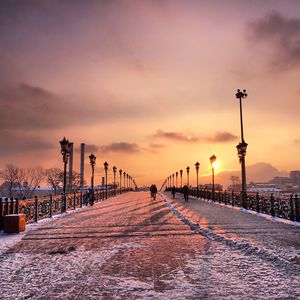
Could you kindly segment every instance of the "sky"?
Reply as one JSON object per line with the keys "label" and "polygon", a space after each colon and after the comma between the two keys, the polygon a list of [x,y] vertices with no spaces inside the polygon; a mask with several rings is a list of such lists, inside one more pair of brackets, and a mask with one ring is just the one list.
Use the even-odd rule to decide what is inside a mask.
{"label": "sky", "polygon": [[[194,163],[200,162],[200,175],[205,181],[210,172],[209,156],[216,154],[220,166],[218,172],[240,170],[236,147],[240,139],[239,106],[235,93],[238,88],[247,90],[248,97],[243,100],[244,133],[248,148],[245,165],[251,166],[261,163],[275,168],[279,174],[300,168],[300,84],[300,1],[203,1],[151,0],[147,1],[81,0],[21,1],[1,0],[0,8],[0,168],[11,162],[21,167],[40,166],[47,168],[62,166],[59,142],[64,136],[75,144],[74,168],[79,171],[79,143],[86,143],[86,177],[88,181],[90,169],[87,157],[92,151],[96,156],[96,184],[101,182],[104,161],[109,162],[110,174],[113,165],[127,172],[141,185],[155,183],[160,184],[168,175],[191,166],[191,183],[195,181]],[[269,177],[269,167],[259,173]]]}

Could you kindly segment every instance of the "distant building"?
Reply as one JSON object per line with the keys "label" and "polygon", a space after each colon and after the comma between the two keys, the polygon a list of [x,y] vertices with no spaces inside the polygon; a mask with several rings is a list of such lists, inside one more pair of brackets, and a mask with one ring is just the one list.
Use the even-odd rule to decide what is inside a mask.
{"label": "distant building", "polygon": [[[212,184],[206,184],[202,185],[199,185],[199,188],[202,189],[212,190]],[[223,190],[223,186],[220,184],[215,184],[214,186],[216,191],[220,191],[218,190],[222,191]]]}
{"label": "distant building", "polygon": [[269,194],[273,193],[274,194],[279,194],[282,190],[276,187],[276,184],[270,183],[257,183],[251,182],[247,187],[247,192],[262,193]]}
{"label": "distant building", "polygon": [[294,170],[290,172],[290,179],[293,186],[300,187],[300,170]]}
{"label": "distant building", "polygon": [[277,188],[285,190],[291,188],[292,186],[292,182],[291,178],[287,177],[281,177],[277,176],[270,180],[269,183],[274,184]]}

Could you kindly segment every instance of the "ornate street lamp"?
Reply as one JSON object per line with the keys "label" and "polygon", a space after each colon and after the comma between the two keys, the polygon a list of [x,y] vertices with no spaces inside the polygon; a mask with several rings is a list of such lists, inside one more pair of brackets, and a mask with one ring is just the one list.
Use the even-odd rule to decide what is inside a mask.
{"label": "ornate street lamp", "polygon": [[246,143],[244,139],[243,124],[242,103],[242,99],[246,98],[247,94],[245,88],[242,92],[239,88],[236,94],[236,98],[239,99],[240,109],[240,114],[241,134],[241,142],[236,146],[237,148],[239,160],[241,165],[242,181],[242,207],[247,208],[246,194],[247,190],[246,181],[246,174],[245,159],[247,147],[248,144]]}
{"label": "ornate street lamp", "polygon": [[122,171],[120,168],[119,172],[120,180],[120,195],[122,192]]}
{"label": "ornate street lamp", "polygon": [[172,177],[172,187],[176,185],[175,184],[174,178],[175,174],[173,172]]}
{"label": "ornate street lamp", "polygon": [[114,166],[113,168],[114,180],[114,194],[116,197],[116,177],[117,167]]}
{"label": "ornate street lamp", "polygon": [[197,161],[195,165],[196,169],[197,181],[197,199],[199,196],[199,186],[198,188],[199,184],[199,169],[200,163],[198,162]]}
{"label": "ornate street lamp", "polygon": [[176,172],[176,188],[178,188],[178,172]]}
{"label": "ornate street lamp", "polygon": [[212,196],[214,202],[215,200],[215,186],[214,177],[215,163],[217,158],[214,153],[210,158],[210,162],[212,171]]}
{"label": "ornate street lamp", "polygon": [[93,193],[94,191],[94,169],[96,162],[96,156],[93,154],[92,153],[89,157],[92,170],[91,183],[91,187]]}
{"label": "ornate street lamp", "polygon": [[187,173],[187,185],[189,188],[189,174],[190,168],[189,165],[186,169]]}
{"label": "ornate street lamp", "polygon": [[126,172],[123,172],[123,180],[124,188],[124,192],[126,189]]}
{"label": "ornate street lamp", "polygon": [[64,166],[64,170],[63,187],[63,199],[62,212],[66,212],[66,172],[69,155],[70,147],[70,143],[64,136],[63,140],[60,141],[61,149],[61,153],[63,157]]}
{"label": "ornate street lamp", "polygon": [[105,197],[107,200],[108,196],[108,184],[107,186],[108,182],[107,178],[108,168],[108,164],[105,160],[104,166],[105,174]]}
{"label": "ornate street lamp", "polygon": [[182,181],[183,171],[181,168],[180,173],[180,182],[181,180],[180,188],[182,188]]}

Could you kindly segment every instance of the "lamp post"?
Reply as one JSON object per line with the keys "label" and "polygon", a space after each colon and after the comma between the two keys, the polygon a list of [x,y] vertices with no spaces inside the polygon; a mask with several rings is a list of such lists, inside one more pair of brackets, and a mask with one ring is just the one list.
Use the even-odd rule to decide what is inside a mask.
{"label": "lamp post", "polygon": [[214,174],[215,167],[214,165],[216,161],[217,158],[214,153],[210,158],[210,162],[212,171],[212,197],[214,202],[215,200],[215,189]]}
{"label": "lamp post", "polygon": [[64,166],[64,170],[63,187],[63,199],[62,212],[66,212],[66,171],[69,155],[70,148],[70,144],[68,140],[64,137],[63,140],[60,141],[61,149],[61,153],[63,157]]}
{"label": "lamp post", "polygon": [[175,186],[175,183],[174,178],[175,174],[173,172],[172,177],[172,186]]}
{"label": "lamp post", "polygon": [[196,169],[197,181],[197,199],[199,196],[199,186],[198,188],[199,184],[199,169],[200,163],[198,162],[197,161],[195,165]]}
{"label": "lamp post", "polygon": [[242,181],[242,207],[247,208],[246,194],[247,190],[246,181],[246,173],[245,160],[246,152],[248,144],[246,143],[244,139],[243,124],[242,103],[242,99],[246,98],[247,94],[245,88],[242,92],[239,88],[236,94],[236,98],[239,99],[240,113],[241,136],[241,142],[236,146],[238,153],[239,161],[241,165]]}
{"label": "lamp post", "polygon": [[96,156],[93,154],[92,153],[89,157],[92,170],[91,183],[91,187],[93,193],[94,191],[94,169],[96,162]]}
{"label": "lamp post", "polygon": [[116,177],[117,167],[114,166],[113,168],[114,180],[114,194],[116,197]]}
{"label": "lamp post", "polygon": [[107,182],[108,184],[107,176],[108,168],[108,164],[105,160],[104,166],[105,174],[105,197],[107,200],[108,196],[108,189]]}
{"label": "lamp post", "polygon": [[119,172],[120,180],[120,195],[122,192],[122,171],[120,168]]}
{"label": "lamp post", "polygon": [[178,188],[178,172],[176,172],[176,188]]}
{"label": "lamp post", "polygon": [[180,182],[181,180],[180,188],[182,188],[182,181],[183,171],[181,168],[180,173]]}
{"label": "lamp post", "polygon": [[123,178],[124,192],[126,189],[126,172],[123,172]]}
{"label": "lamp post", "polygon": [[126,174],[127,184],[126,183],[127,191],[129,187],[128,183],[128,179],[129,177],[128,173]]}
{"label": "lamp post", "polygon": [[189,188],[189,173],[190,169],[189,165],[186,169],[187,173],[187,184]]}

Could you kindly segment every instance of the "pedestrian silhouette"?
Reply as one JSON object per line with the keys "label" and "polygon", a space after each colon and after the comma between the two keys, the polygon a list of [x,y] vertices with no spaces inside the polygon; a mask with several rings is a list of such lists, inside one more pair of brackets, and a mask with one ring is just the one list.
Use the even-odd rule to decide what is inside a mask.
{"label": "pedestrian silhouette", "polygon": [[176,191],[176,190],[175,186],[173,186],[171,192],[174,200],[175,197]]}
{"label": "pedestrian silhouette", "polygon": [[183,190],[184,198],[185,202],[188,202],[189,198],[188,200],[189,196],[189,189],[187,185],[184,185]]}

